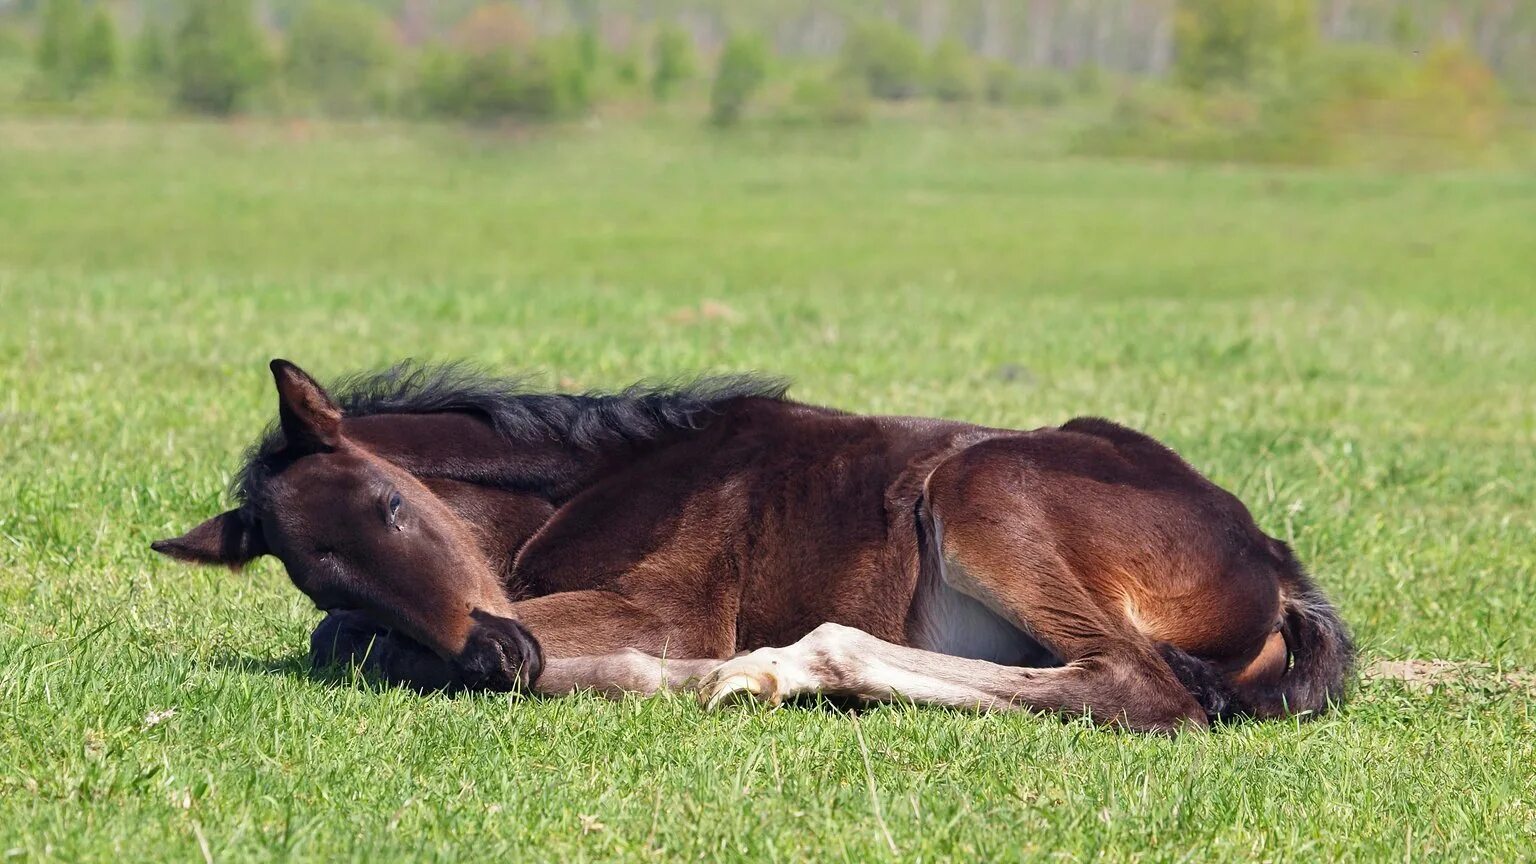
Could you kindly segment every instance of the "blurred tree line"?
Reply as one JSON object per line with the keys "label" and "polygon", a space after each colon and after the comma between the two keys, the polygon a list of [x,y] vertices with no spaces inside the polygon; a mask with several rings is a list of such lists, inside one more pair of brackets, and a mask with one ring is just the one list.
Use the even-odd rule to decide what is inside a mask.
{"label": "blurred tree line", "polygon": [[882,103],[928,102],[951,105],[1049,106],[1074,99],[1096,99],[1111,107],[1109,119],[1084,133],[1086,151],[1227,157],[1327,159],[1350,135],[1384,129],[1478,145],[1491,136],[1507,98],[1536,94],[1536,3],[1507,0],[1038,0],[781,0],[753,4],[722,0],[521,0],[0,0],[0,74],[24,74],[26,98],[55,106],[89,105],[95,93],[129,93],[185,111],[220,114],[242,111],[358,116],[388,115],[485,121],[580,117],[601,103],[693,106],[717,125],[732,125],[770,102],[776,117],[813,122],[859,123]]}
{"label": "blurred tree line", "polygon": [[1082,151],[1101,154],[1213,160],[1318,163],[1358,158],[1405,163],[1466,162],[1496,145],[1510,95],[1488,64],[1465,41],[1445,39],[1425,44],[1407,4],[1398,6],[1389,42],[1328,42],[1320,18],[1338,5],[1304,0],[1267,0],[1261,4],[1216,0],[1181,0],[1177,8],[1172,86],[1131,88],[1120,93],[1107,120],[1084,131],[1078,142]]}

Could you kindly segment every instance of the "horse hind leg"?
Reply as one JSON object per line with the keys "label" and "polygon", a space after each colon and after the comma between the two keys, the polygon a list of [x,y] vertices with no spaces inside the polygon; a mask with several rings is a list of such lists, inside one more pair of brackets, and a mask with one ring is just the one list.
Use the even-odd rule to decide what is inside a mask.
{"label": "horse hind leg", "polygon": [[1017,465],[990,466],[986,459],[973,463],[962,456],[942,464],[929,479],[927,493],[933,545],[942,580],[952,589],[973,598],[1050,650],[1065,665],[1052,669],[1036,670],[1012,698],[1038,710],[1090,715],[1097,720],[1143,730],[1166,730],[1208,724],[1207,712],[1171,668],[1157,644],[1109,602],[1061,556],[1051,527],[1026,494],[1005,479],[1019,474]]}
{"label": "horse hind leg", "polygon": [[952,587],[979,600],[1052,651],[1064,665],[1034,671],[1011,696],[1014,700],[1035,709],[1071,715],[1084,713],[1097,721],[1145,731],[1168,731],[1184,726],[1207,726],[1207,712],[1171,668],[1157,645],[1098,606],[1060,563],[1030,558],[1030,564],[991,562],[988,555],[953,552],[946,557],[945,576]]}
{"label": "horse hind leg", "polygon": [[725,662],[700,683],[700,698],[711,708],[742,700],[774,703],[811,694],[854,697],[875,701],[899,700],[978,710],[1025,710],[1087,715],[1099,722],[1144,731],[1168,732],[1207,725],[1207,712],[1178,678],[1155,644],[1126,618],[1107,612],[1043,537],[1025,525],[999,525],[992,496],[986,512],[969,512],[965,503],[933,483],[934,498],[929,503],[933,554],[939,558],[936,568],[948,587],[973,599],[1019,631],[1020,640],[1046,647],[1062,665],[1047,669],[1010,666],[887,643],[861,631],[836,624],[824,624],[790,647],[761,649]]}

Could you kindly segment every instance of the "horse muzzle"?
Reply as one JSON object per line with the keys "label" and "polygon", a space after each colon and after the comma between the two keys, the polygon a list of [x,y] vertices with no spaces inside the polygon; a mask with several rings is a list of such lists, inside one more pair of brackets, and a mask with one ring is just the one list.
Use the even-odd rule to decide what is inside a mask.
{"label": "horse muzzle", "polygon": [[475,622],[463,648],[453,660],[466,689],[502,692],[528,691],[541,674],[543,667],[542,649],[533,635],[515,620],[476,609],[470,614]]}

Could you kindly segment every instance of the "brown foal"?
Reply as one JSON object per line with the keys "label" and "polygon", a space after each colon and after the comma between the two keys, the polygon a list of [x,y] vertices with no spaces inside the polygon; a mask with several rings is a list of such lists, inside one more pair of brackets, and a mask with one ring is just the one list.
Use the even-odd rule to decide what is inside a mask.
{"label": "brown foal", "polygon": [[1340,697],[1354,654],[1344,626],[1283,543],[1260,532],[1245,506],[1152,438],[1101,419],[1077,419],[1058,427],[1016,432],[932,419],[860,416],[788,401],[781,384],[754,378],[712,379],[681,387],[635,388],[616,394],[542,394],[456,367],[400,366],[340,383],[334,397],[295,365],[276,360],[280,423],[253,448],[235,487],[241,505],[153,548],[181,560],[237,566],[263,553],[279,557],[296,586],[329,613],[311,638],[315,663],[355,661],[387,679],[426,689],[640,692],[691,687],[711,706],[738,699],[777,700],[818,693],[977,708],[1052,711],[1142,730],[1171,730],[1219,717],[1312,715]]}

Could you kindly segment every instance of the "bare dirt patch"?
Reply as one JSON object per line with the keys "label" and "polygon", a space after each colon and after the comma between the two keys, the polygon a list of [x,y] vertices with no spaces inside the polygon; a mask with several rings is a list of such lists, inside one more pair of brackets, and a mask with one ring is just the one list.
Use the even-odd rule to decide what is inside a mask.
{"label": "bare dirt patch", "polygon": [[1361,672],[1362,683],[1371,684],[1386,681],[1400,682],[1410,690],[1428,692],[1444,686],[1455,686],[1517,690],[1536,695],[1536,672],[1521,669],[1499,670],[1486,662],[1468,661],[1408,659],[1404,660],[1381,660],[1371,664]]}

